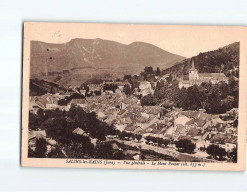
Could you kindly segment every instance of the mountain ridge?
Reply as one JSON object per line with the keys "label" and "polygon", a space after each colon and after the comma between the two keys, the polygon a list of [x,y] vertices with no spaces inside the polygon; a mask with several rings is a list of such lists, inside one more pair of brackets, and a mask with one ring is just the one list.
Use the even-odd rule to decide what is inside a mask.
{"label": "mountain ridge", "polygon": [[[30,54],[31,77],[44,77],[49,74],[65,72],[69,71],[72,75],[75,74],[77,78],[79,74],[87,80],[86,74],[97,76],[108,74],[118,76],[122,76],[125,74],[138,74],[143,70],[145,66],[159,67],[163,69],[170,66],[174,63],[185,59],[185,57],[171,53],[149,43],[141,42],[133,42],[127,45],[119,42],[101,39],[100,38],[94,39],[86,39],[76,38],[64,43],[49,43],[38,41],[31,41],[31,56]],[[72,71],[77,68],[81,69],[81,71]],[[91,67],[91,70],[83,68],[85,67]]]}

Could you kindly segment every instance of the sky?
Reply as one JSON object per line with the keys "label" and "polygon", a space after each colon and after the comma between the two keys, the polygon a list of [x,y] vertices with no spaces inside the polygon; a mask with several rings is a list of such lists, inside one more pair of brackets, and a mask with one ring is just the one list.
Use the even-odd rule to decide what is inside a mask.
{"label": "sky", "polygon": [[52,43],[63,43],[68,42],[72,39],[77,38],[93,39],[98,38],[115,41],[125,44],[129,44],[133,42],[138,41],[149,43],[161,48],[169,52],[186,57],[191,57],[197,55],[201,52],[204,52],[214,50],[240,40],[243,35],[242,28],[226,26],[192,26],[160,25],[152,25],[130,24],[104,24],[82,23],[26,23],[24,29],[29,33],[24,36],[30,40],[34,40]]}

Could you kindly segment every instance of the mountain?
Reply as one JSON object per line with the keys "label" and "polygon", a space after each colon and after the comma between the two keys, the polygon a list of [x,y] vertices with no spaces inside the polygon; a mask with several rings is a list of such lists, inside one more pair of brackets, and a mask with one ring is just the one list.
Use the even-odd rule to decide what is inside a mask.
{"label": "mountain", "polygon": [[[234,76],[238,78],[239,76],[239,62],[240,46],[240,42],[236,42],[220,48],[216,50],[206,52],[202,53],[199,53],[199,55],[192,57],[194,59],[195,67],[199,72],[200,73],[219,73],[219,72],[223,73],[227,76]],[[191,58],[187,58],[189,59],[185,59],[180,62],[176,63],[172,66],[163,70],[161,74],[166,74],[170,73],[177,76],[178,77],[182,78],[188,77],[188,73],[190,68],[191,68]]]}
{"label": "mountain", "polygon": [[164,69],[186,58],[173,54],[151,44],[140,42],[134,42],[128,45],[127,45],[112,41],[99,39],[73,39],[65,44],[58,44],[35,41],[31,41],[31,55],[30,64],[31,78],[47,79],[51,81],[55,81],[62,85],[80,85],[81,83],[89,78],[114,78],[121,77],[126,74],[138,74],[143,70],[145,66],[152,66],[153,68],[160,67],[160,69]]}

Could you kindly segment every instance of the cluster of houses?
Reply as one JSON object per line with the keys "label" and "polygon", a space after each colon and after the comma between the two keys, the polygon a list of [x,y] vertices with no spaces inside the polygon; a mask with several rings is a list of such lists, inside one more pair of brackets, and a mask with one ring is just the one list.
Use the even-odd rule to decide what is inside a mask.
{"label": "cluster of houses", "polygon": [[[94,111],[99,119],[110,125],[114,125],[117,130],[122,131],[130,132],[143,135],[143,137],[148,136],[156,136],[171,139],[175,141],[185,137],[195,143],[197,151],[207,148],[210,144],[216,144],[229,151],[237,146],[237,128],[233,126],[234,120],[237,120],[237,114],[235,119],[227,120],[222,120],[219,115],[205,114],[203,110],[197,111],[183,111],[180,109],[174,109],[167,114],[162,107],[156,106],[141,106],[139,100],[133,96],[128,97],[124,95],[116,94],[111,95],[95,96],[87,98],[87,101],[83,108],[88,111]],[[232,114],[231,112],[237,112],[237,108],[233,111],[229,111],[228,115]]]}
{"label": "cluster of houses", "polygon": [[[88,84],[89,92],[101,91],[101,95],[93,95],[89,97],[73,99],[66,105],[58,105],[58,101],[71,95],[71,93],[55,94],[47,94],[40,96],[30,97],[29,106],[30,112],[37,113],[38,109],[58,109],[68,111],[72,104],[82,107],[86,112],[95,112],[98,119],[105,122],[109,125],[113,125],[117,130],[122,131],[131,132],[135,134],[141,134],[145,139],[145,136],[156,136],[170,139],[175,141],[184,138],[190,139],[196,146],[196,150],[201,150],[206,148],[212,144],[216,144],[228,151],[230,151],[237,146],[237,127],[233,127],[234,120],[237,120],[237,108],[225,114],[228,115],[236,115],[235,119],[224,120],[218,115],[207,114],[203,110],[195,111],[185,111],[175,108],[167,112],[162,106],[141,106],[140,100],[134,96],[126,96],[123,90],[125,84],[129,82],[115,82],[118,87],[114,92],[110,90],[103,90],[103,84]],[[156,83],[151,83],[147,81],[140,82],[138,94],[142,94],[143,96],[154,93],[153,86]],[[196,70],[191,70],[190,75],[190,81],[198,81],[196,74],[198,74]],[[30,140],[38,137],[35,135],[41,133],[29,131],[30,133],[36,136],[30,136]],[[83,130],[77,129],[74,133],[81,134]],[[158,79],[166,79],[170,75],[165,75]],[[86,90],[80,90],[80,93],[85,95]],[[44,131],[40,134],[44,137]],[[33,146],[32,142],[29,143]],[[195,69],[193,65],[192,69]]]}

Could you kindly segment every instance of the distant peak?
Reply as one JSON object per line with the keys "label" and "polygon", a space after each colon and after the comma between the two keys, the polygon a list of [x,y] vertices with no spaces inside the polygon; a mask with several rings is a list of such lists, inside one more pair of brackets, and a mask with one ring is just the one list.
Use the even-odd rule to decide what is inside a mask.
{"label": "distant peak", "polygon": [[144,42],[138,41],[134,41],[136,42],[132,42],[132,43],[128,45],[138,45],[143,44],[148,45],[152,45],[152,44]]}
{"label": "distant peak", "polygon": [[95,41],[102,41],[104,40],[100,38],[96,38]]}

